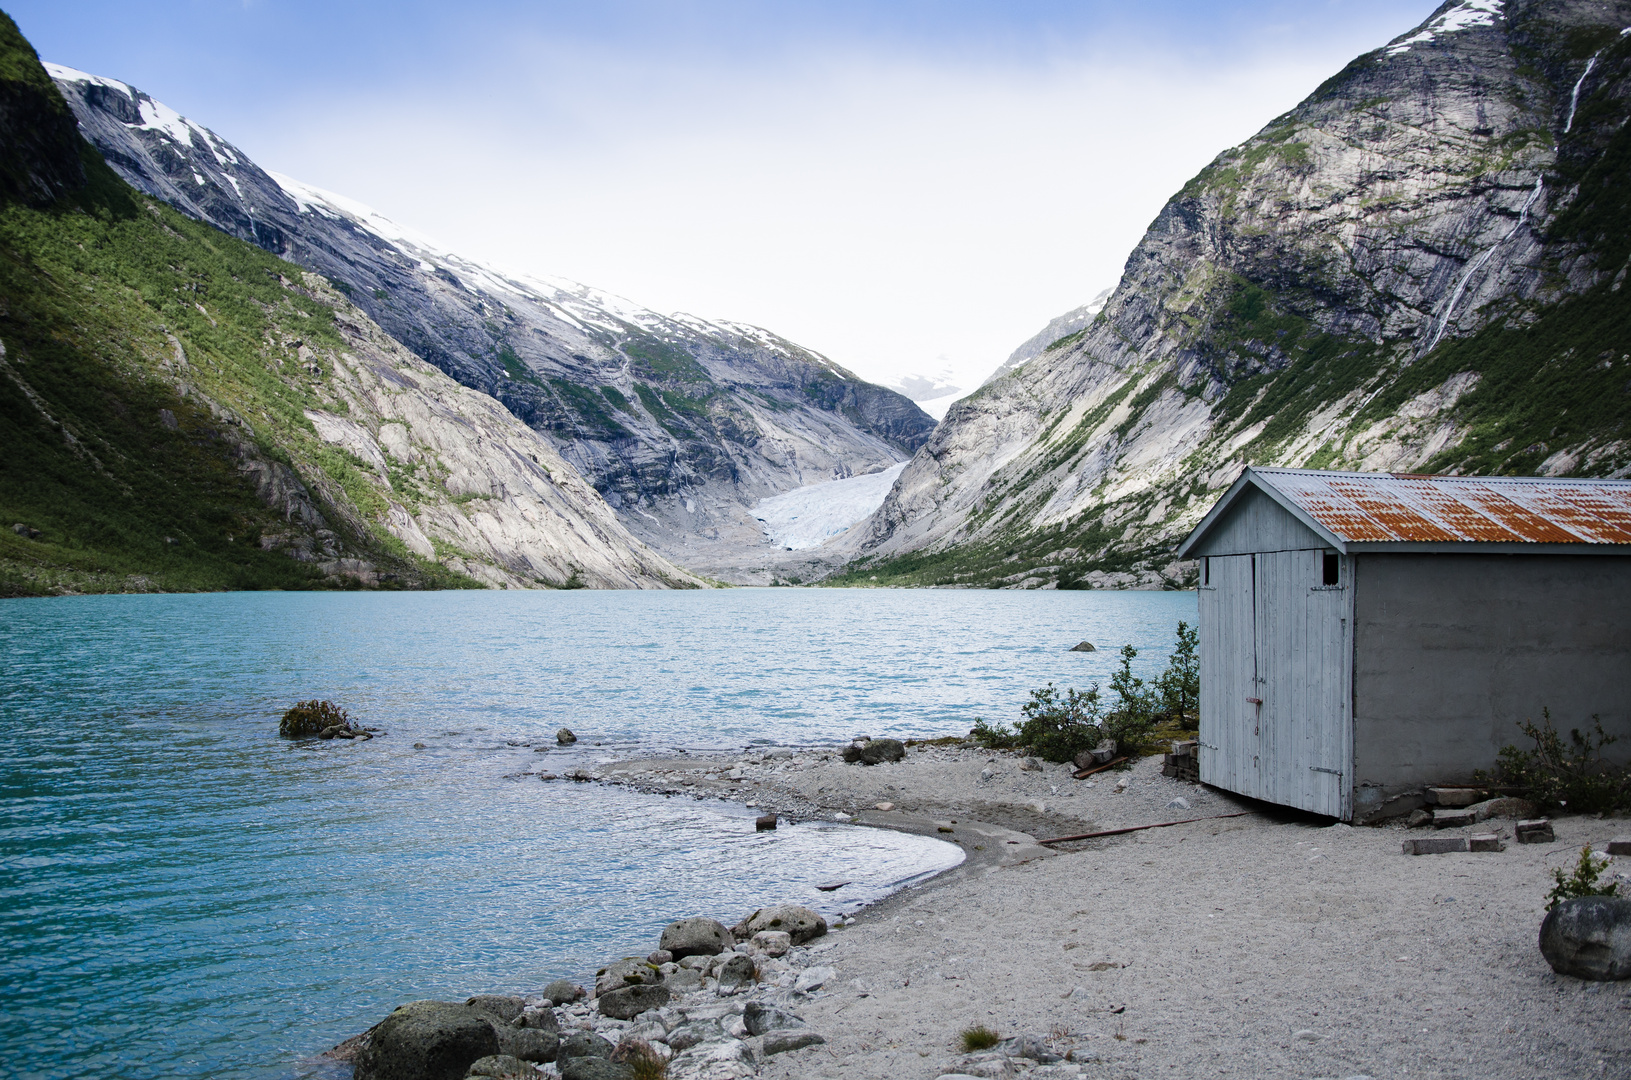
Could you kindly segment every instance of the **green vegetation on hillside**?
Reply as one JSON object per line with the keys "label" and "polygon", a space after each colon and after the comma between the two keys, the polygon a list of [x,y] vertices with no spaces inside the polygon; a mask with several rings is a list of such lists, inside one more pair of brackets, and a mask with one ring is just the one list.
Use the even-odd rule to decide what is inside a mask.
{"label": "green vegetation on hillside", "polygon": [[[325,389],[332,372],[325,360],[343,345],[330,304],[299,284],[298,268],[134,193],[80,140],[85,185],[50,205],[0,204],[0,521],[0,596],[65,592],[360,587],[358,577],[323,572],[313,527],[285,520],[257,491],[255,476],[301,475],[341,556],[371,560],[386,587],[470,587],[478,584],[413,555],[365,517],[377,488],[352,482],[356,463],[317,439],[304,410],[344,411],[343,401]],[[0,80],[36,62],[16,34],[0,44]],[[314,552],[309,562],[289,557],[303,543]]]}

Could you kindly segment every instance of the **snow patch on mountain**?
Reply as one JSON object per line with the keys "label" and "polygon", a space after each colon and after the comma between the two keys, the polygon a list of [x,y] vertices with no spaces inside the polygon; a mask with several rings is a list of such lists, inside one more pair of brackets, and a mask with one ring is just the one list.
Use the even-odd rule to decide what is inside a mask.
{"label": "snow patch on mountain", "polygon": [[778,546],[791,550],[804,550],[816,547],[865,519],[881,505],[907,463],[903,462],[879,472],[807,486],[760,500],[753,511],[770,540]]}
{"label": "snow patch on mountain", "polygon": [[1465,0],[1461,5],[1446,12],[1419,31],[1388,46],[1387,55],[1396,55],[1409,51],[1414,45],[1430,43],[1435,40],[1439,34],[1456,32],[1477,27],[1492,25],[1503,13],[1503,0]]}

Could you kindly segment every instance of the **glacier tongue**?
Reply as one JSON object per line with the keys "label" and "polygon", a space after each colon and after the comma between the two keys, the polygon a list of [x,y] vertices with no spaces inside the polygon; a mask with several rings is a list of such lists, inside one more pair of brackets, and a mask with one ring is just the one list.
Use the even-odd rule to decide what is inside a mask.
{"label": "glacier tongue", "polygon": [[903,461],[883,471],[803,487],[759,501],[753,512],[772,542],[781,547],[793,550],[804,550],[816,547],[866,518],[881,505],[906,465]]}

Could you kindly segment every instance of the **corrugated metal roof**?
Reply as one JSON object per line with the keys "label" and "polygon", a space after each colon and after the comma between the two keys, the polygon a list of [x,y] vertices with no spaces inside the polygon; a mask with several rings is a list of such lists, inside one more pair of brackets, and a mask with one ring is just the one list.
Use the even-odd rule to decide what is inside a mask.
{"label": "corrugated metal roof", "polygon": [[1351,473],[1284,469],[1251,469],[1253,473],[1344,542],[1606,544],[1631,544],[1631,481],[1620,481],[1515,477],[1465,477]]}

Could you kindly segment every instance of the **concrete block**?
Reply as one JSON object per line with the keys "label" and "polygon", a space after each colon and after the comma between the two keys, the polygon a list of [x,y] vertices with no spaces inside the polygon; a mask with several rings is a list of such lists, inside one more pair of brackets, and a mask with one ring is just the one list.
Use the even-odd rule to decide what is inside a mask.
{"label": "concrete block", "polygon": [[1555,837],[1552,825],[1549,819],[1519,820],[1515,826],[1515,835],[1518,843],[1554,843]]}
{"label": "concrete block", "polygon": [[1631,837],[1622,836],[1609,840],[1606,849],[1606,853],[1611,856],[1626,855],[1631,855]]}
{"label": "concrete block", "polygon": [[1451,808],[1439,807],[1433,811],[1433,823],[1435,828],[1459,827],[1475,824],[1478,820],[1476,811],[1470,807]]}
{"label": "concrete block", "polygon": [[1468,837],[1468,849],[1473,852],[1500,851],[1504,849],[1497,834],[1480,834]]}
{"label": "concrete block", "polygon": [[1466,807],[1483,800],[1485,794],[1481,789],[1458,787],[1428,787],[1425,793],[1428,804],[1444,807]]}
{"label": "concrete block", "polygon": [[1467,837],[1462,836],[1427,836],[1403,841],[1403,853],[1409,855],[1421,855],[1458,852],[1465,852],[1469,850]]}

